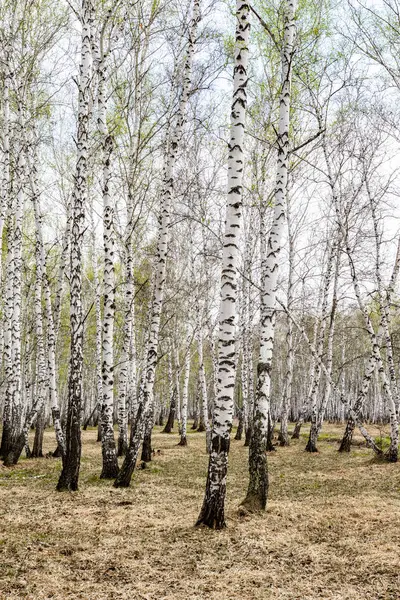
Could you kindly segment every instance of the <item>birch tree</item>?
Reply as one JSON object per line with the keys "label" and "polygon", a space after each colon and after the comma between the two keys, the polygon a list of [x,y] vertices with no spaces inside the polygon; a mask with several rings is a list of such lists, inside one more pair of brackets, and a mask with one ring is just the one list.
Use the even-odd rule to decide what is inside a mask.
{"label": "birch tree", "polygon": [[236,20],[235,59],[228,164],[228,188],[222,263],[220,307],[219,312],[218,381],[218,394],[214,401],[210,454],[205,495],[197,524],[219,529],[225,526],[224,512],[229,448],[233,417],[233,396],[236,366],[235,361],[235,340],[238,267],[239,262],[239,238],[242,216],[243,172],[244,166],[244,136],[247,96],[249,44],[250,25],[249,20],[249,6],[239,0],[236,4]]}
{"label": "birch tree", "polygon": [[[191,90],[192,68],[198,24],[200,20],[200,1],[195,0],[188,35],[188,40],[183,77],[183,85],[176,119],[167,143],[163,173],[163,184],[161,196],[155,272],[154,291],[152,298],[150,323],[145,372],[144,396],[142,400],[144,407],[143,415],[145,419],[144,427],[141,422],[143,418],[137,419],[137,436],[145,435],[144,445],[145,454],[150,460],[151,456],[151,431],[153,424],[153,398],[155,374],[157,359],[159,334],[161,315],[164,293],[169,240],[170,213],[173,196],[174,170],[186,116],[187,106]],[[133,443],[131,435],[131,443],[119,476],[114,483],[116,487],[126,487],[130,482],[137,458],[136,450],[139,446],[136,439]]]}
{"label": "birch tree", "polygon": [[77,156],[75,181],[72,202],[72,217],[70,263],[70,325],[71,329],[70,360],[70,366],[68,388],[68,403],[65,444],[66,448],[62,471],[57,486],[57,490],[77,490],[78,486],[81,452],[81,433],[80,429],[82,400],[83,335],[82,308],[82,247],[83,225],[87,195],[89,126],[90,108],[90,89],[92,74],[91,31],[93,16],[93,8],[91,0],[82,0],[82,7],[80,15],[82,31],[81,42],[80,72],[78,94]]}
{"label": "birch tree", "polygon": [[276,307],[277,280],[279,268],[279,259],[285,216],[289,153],[289,133],[292,65],[294,50],[296,1],[288,0],[284,8],[284,34],[282,51],[280,105],[279,119],[277,172],[275,192],[274,217],[268,240],[266,256],[262,256],[260,327],[260,350],[257,371],[257,387],[254,411],[252,433],[249,450],[249,487],[243,504],[251,510],[265,509],[268,491],[268,479],[266,455],[270,409],[270,389]]}

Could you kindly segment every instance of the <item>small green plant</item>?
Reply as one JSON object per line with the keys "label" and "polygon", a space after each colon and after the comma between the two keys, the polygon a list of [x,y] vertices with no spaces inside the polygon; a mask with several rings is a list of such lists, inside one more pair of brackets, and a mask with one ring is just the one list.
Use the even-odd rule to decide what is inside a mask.
{"label": "small green plant", "polygon": [[390,445],[390,437],[388,436],[377,436],[374,441],[379,448],[380,450],[385,451],[389,449]]}

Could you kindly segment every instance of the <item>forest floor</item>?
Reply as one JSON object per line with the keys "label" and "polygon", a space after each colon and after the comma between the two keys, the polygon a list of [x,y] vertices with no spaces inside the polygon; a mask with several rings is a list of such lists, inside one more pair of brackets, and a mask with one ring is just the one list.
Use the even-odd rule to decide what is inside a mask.
{"label": "forest floor", "polygon": [[[202,503],[207,463],[204,434],[190,432],[187,448],[177,446],[178,435],[165,435],[157,428],[152,442],[157,453],[147,469],[137,471],[131,489],[114,489],[110,481],[99,480],[101,453],[94,429],[83,432],[83,452],[79,493],[57,493],[55,489],[61,462],[55,458],[23,459],[12,469],[0,467],[0,600],[28,599],[141,600],[334,600],[400,600],[400,464],[377,463],[368,449],[357,444],[349,455],[336,452],[343,427],[326,426],[320,442],[318,455],[305,453],[306,432],[289,446],[269,455],[270,493],[267,512],[261,515],[248,515],[238,508],[247,486],[247,451],[242,442],[232,441],[227,491],[227,529],[220,531],[193,528]],[[45,435],[45,451],[54,450],[54,433],[48,430]]]}

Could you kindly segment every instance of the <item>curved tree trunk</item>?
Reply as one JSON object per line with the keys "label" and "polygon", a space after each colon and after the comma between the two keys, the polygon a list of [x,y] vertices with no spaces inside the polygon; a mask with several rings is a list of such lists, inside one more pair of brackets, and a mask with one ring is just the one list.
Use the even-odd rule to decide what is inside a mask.
{"label": "curved tree trunk", "polygon": [[113,485],[117,488],[125,487],[129,487],[136,464],[141,442],[142,442],[144,421],[143,418],[143,402],[140,402],[133,423],[132,421],[130,436],[130,441],[123,464]]}

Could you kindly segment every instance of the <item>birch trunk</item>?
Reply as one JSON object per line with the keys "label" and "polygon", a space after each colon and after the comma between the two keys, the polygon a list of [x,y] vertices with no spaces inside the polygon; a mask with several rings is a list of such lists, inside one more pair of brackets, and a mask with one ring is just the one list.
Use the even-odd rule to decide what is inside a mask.
{"label": "birch trunk", "polygon": [[100,426],[100,441],[102,437],[102,417],[103,395],[102,358],[102,326],[101,303],[101,286],[99,278],[97,261],[95,227],[93,216],[93,211],[91,211],[90,217],[91,221],[92,255],[93,279],[95,297],[94,301],[96,326],[95,335],[95,341],[96,349],[95,353],[96,359],[95,371],[96,387],[96,401],[98,409]]}
{"label": "birch trunk", "polygon": [[[336,264],[333,288],[332,306],[331,307],[326,356],[326,367],[329,377],[331,379],[333,363],[333,346],[335,327],[335,322],[337,306],[337,291],[339,275],[340,261],[340,245],[338,242],[336,252]],[[321,430],[326,410],[331,394],[332,386],[328,378],[326,378],[324,394],[321,404],[315,416],[311,423],[309,438],[309,447],[312,452],[317,451],[317,445],[318,436]]]}
{"label": "birch trunk", "polygon": [[175,369],[174,374],[175,384],[176,402],[176,406],[178,427],[179,435],[181,432],[181,405],[180,382],[180,378],[181,368],[180,361],[179,352],[177,347],[174,348],[175,360]]}
{"label": "birch trunk", "polygon": [[125,287],[124,312],[123,345],[121,359],[121,367],[119,375],[118,410],[118,457],[126,454],[128,429],[127,426],[127,396],[129,381],[129,355],[130,347],[133,335],[133,324],[132,319],[134,286],[133,277],[133,260],[130,234],[125,244]]}
{"label": "birch trunk", "polygon": [[[10,185],[10,102],[9,95],[11,83],[10,63],[11,55],[11,48],[6,46],[4,54],[4,66],[2,96],[2,145],[1,168],[1,185],[0,208],[0,241],[2,246],[4,224],[8,213]],[[3,259],[2,252],[0,252],[0,283],[3,278]]]}
{"label": "birch trunk", "polygon": [[30,165],[31,173],[32,203],[33,201],[36,230],[36,242],[38,246],[38,256],[37,260],[41,260],[42,285],[45,301],[47,324],[47,344],[48,356],[47,360],[48,376],[48,382],[50,397],[51,410],[55,432],[58,449],[61,457],[65,452],[65,443],[64,436],[61,425],[56,375],[56,334],[54,326],[53,313],[51,302],[51,292],[47,272],[46,258],[44,249],[42,227],[42,216],[40,208],[40,199],[36,175],[36,169],[35,165]]}
{"label": "birch trunk", "polygon": [[237,0],[236,7],[236,30],[234,80],[228,164],[228,188],[224,239],[223,246],[220,306],[219,319],[218,376],[218,394],[214,402],[210,454],[205,496],[197,524],[219,529],[225,527],[224,511],[229,448],[233,417],[233,399],[236,366],[235,350],[237,285],[237,273],[239,262],[239,238],[241,227],[242,211],[244,153],[243,148],[247,100],[248,64],[248,48],[250,27],[249,18],[249,5]]}
{"label": "birch trunk", "polygon": [[[281,415],[280,431],[278,440],[281,447],[289,446],[288,424],[292,395],[292,388],[294,357],[293,338],[293,324],[289,317],[287,321],[286,346],[287,350],[286,357],[286,373]],[[289,266],[288,281],[287,302],[288,310],[291,310],[293,299],[293,280],[294,258],[294,241],[291,223],[290,204],[289,199],[287,202],[287,221],[289,252]]]}
{"label": "birch trunk", "polygon": [[[36,333],[36,351],[37,373],[36,398],[30,411],[25,419],[21,429],[17,431],[10,452],[6,455],[4,465],[13,465],[17,463],[26,444],[29,429],[44,407],[48,385],[47,370],[45,358],[43,327],[42,294],[43,272],[41,245],[40,236],[36,233],[35,255],[36,261],[36,272],[35,281],[34,304],[35,325]],[[22,420],[23,416],[21,411],[20,419],[22,425]]]}
{"label": "birch trunk", "polygon": [[13,306],[13,279],[12,274],[14,247],[14,229],[13,208],[10,202],[8,207],[6,237],[7,247],[7,253],[5,269],[5,300],[3,324],[4,330],[4,373],[6,382],[5,401],[3,413],[3,424],[0,454],[3,457],[7,455],[11,448],[12,440],[12,398],[11,394],[12,368],[11,343],[11,330]]}
{"label": "birch trunk", "polygon": [[252,387],[250,381],[252,374],[251,368],[252,360],[252,341],[250,323],[250,288],[251,260],[251,254],[253,238],[252,233],[252,223],[250,214],[250,221],[247,234],[244,263],[244,270],[245,276],[242,283],[242,307],[241,305],[242,321],[241,327],[242,349],[241,378],[242,396],[242,419],[246,441],[250,440],[252,418],[253,398],[251,393]]}
{"label": "birch trunk", "polygon": [[168,342],[168,388],[169,402],[170,402],[168,419],[163,431],[163,433],[171,433],[173,429],[176,410],[176,392],[174,386],[173,374],[172,363],[172,346],[170,340]]}
{"label": "birch trunk", "polygon": [[114,332],[115,298],[114,247],[114,225],[113,220],[114,212],[110,194],[111,169],[112,139],[108,132],[106,121],[107,106],[106,101],[106,58],[103,48],[103,40],[101,36],[100,42],[98,72],[98,127],[102,142],[102,182],[103,216],[104,275],[104,311],[101,342],[102,342],[102,360],[101,364],[102,384],[101,429],[102,456],[103,460],[100,478],[107,479],[113,479],[117,476],[119,469],[114,436],[113,423],[114,395]]}
{"label": "birch trunk", "polygon": [[200,423],[198,429],[199,432],[206,431],[206,440],[209,436],[208,432],[210,429],[208,414],[208,407],[207,388],[205,367],[204,362],[203,343],[203,339],[201,329],[198,335],[198,347],[199,369],[199,382],[201,401],[201,406]]}
{"label": "birch trunk", "polygon": [[249,484],[247,494],[243,504],[250,510],[264,510],[267,502],[268,486],[268,475],[266,454],[270,413],[270,397],[271,375],[276,309],[276,298],[280,250],[285,221],[285,214],[289,159],[289,134],[292,62],[294,51],[296,0],[287,0],[285,4],[284,23],[284,35],[282,53],[280,105],[279,119],[277,173],[276,179],[274,217],[268,241],[266,256],[262,256],[260,326],[260,350],[257,371],[257,387],[249,452]]}
{"label": "birch trunk", "polygon": [[188,392],[190,371],[191,359],[190,344],[191,346],[191,336],[188,336],[188,340],[187,345],[185,359],[184,358],[183,379],[182,399],[181,416],[182,419],[181,424],[181,428],[179,446],[187,446],[187,428],[188,406]]}
{"label": "birch trunk", "polygon": [[22,408],[22,394],[21,345],[21,318],[22,296],[22,232],[24,201],[25,194],[24,189],[25,170],[26,166],[25,161],[25,145],[21,141],[21,145],[18,160],[16,173],[17,183],[13,236],[13,251],[12,262],[10,266],[10,275],[12,278],[12,296],[11,300],[12,304],[10,337],[11,347],[10,390],[11,416],[11,428],[12,446],[18,443],[19,433],[21,430],[23,414]]}
{"label": "birch trunk", "polygon": [[322,290],[322,301],[321,314],[319,328],[319,338],[317,350],[318,362],[317,362],[309,400],[311,407],[311,425],[309,438],[305,450],[313,453],[318,451],[316,445],[316,438],[318,415],[318,392],[321,376],[321,369],[319,365],[321,363],[324,351],[325,334],[328,315],[328,297],[335,256],[336,257],[335,246],[328,241],[328,256],[327,263]]}
{"label": "birch trunk", "polygon": [[129,370],[127,390],[127,406],[129,413],[130,422],[133,422],[138,407],[137,402],[137,353],[135,335],[135,307],[134,298],[132,298],[131,315],[131,323],[132,321],[130,340],[130,344],[128,360]]}
{"label": "birch trunk", "polygon": [[[353,261],[351,255],[351,250],[346,236],[346,250],[349,258],[350,270],[353,282],[353,286],[359,307],[363,316],[364,322],[370,338],[372,347],[372,353],[367,366],[363,381],[363,387],[351,412],[344,436],[341,443],[340,451],[349,451],[353,431],[356,424],[360,419],[360,413],[366,398],[375,367],[377,366],[388,401],[391,430],[391,441],[389,450],[385,458],[391,462],[397,462],[398,456],[398,422],[396,408],[390,384],[383,364],[380,350],[378,340],[376,335],[366,307],[362,302],[358,279],[355,270]],[[370,444],[372,448],[376,451],[376,446]],[[379,448],[377,454],[381,455],[382,453]]]}
{"label": "birch trunk", "polygon": [[381,327],[383,332],[390,382],[386,382],[386,371],[382,373],[381,368],[379,368],[384,387],[388,397],[391,434],[391,442],[387,457],[390,462],[397,462],[398,456],[399,432],[399,425],[397,415],[397,410],[399,407],[399,392],[397,382],[393,352],[392,340],[389,327],[390,321],[390,294],[384,292],[381,273],[381,256],[379,226],[375,203],[369,185],[367,177],[366,180],[366,186],[371,208],[374,230],[376,254],[375,269],[379,299],[381,318]]}
{"label": "birch trunk", "polygon": [[72,208],[70,203],[67,204],[67,219],[65,231],[63,236],[61,256],[58,270],[57,283],[53,312],[54,316],[53,320],[54,324],[55,341],[57,344],[58,335],[60,327],[61,309],[61,304],[63,292],[65,271],[67,266],[70,249],[71,234],[72,226]]}
{"label": "birch trunk", "polygon": [[68,399],[66,433],[66,451],[63,460],[63,468],[57,486],[57,490],[67,490],[74,491],[78,489],[81,449],[81,433],[80,429],[81,421],[82,396],[83,340],[82,303],[82,245],[84,214],[87,195],[87,180],[88,174],[87,163],[88,157],[90,102],[90,87],[92,74],[91,43],[92,0],[82,0],[81,25],[82,25],[80,75],[78,98],[77,162],[72,204],[72,220],[70,262],[70,320],[71,332],[70,355],[70,364],[68,386]]}

